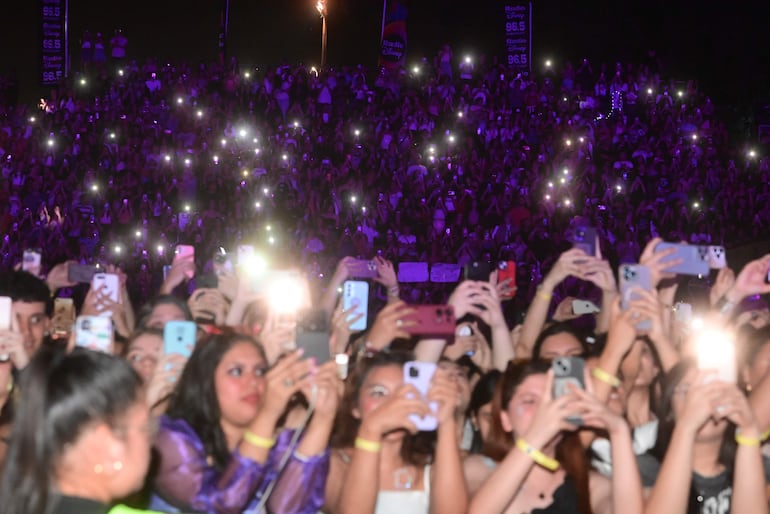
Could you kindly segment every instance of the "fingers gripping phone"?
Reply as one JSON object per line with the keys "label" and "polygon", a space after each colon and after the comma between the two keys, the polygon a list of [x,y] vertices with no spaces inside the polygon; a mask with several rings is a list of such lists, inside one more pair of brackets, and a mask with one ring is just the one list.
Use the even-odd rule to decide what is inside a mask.
{"label": "fingers gripping phone", "polygon": [[96,292],[108,297],[112,301],[116,303],[120,303],[120,293],[119,278],[116,274],[102,273],[96,273],[92,280],[92,289]]}
{"label": "fingers gripping phone", "polygon": [[343,290],[342,307],[347,313],[347,320],[358,314],[363,315],[350,326],[351,330],[358,331],[364,331],[367,327],[368,306],[369,298],[369,283],[362,281],[345,281],[343,285]]}
{"label": "fingers gripping phone", "polygon": [[[437,367],[436,363],[415,361],[411,361],[404,364],[404,383],[413,385],[421,394],[424,400],[426,399],[430,388],[431,381]],[[422,417],[412,414],[408,419],[421,431],[433,431],[437,429],[438,423],[435,415],[427,415]],[[436,402],[430,402],[429,405],[434,414],[438,407]]]}
{"label": "fingers gripping phone", "polygon": [[[634,292],[634,288],[649,291],[653,291],[650,269],[642,265],[621,265],[619,271],[619,278],[621,298],[621,309],[624,311],[628,310],[630,302],[641,298],[639,294]],[[648,330],[653,327],[651,320],[645,319],[636,324],[637,330]]]}
{"label": "fingers gripping phone", "polygon": [[165,355],[176,354],[187,358],[191,355],[196,343],[197,327],[195,323],[190,321],[183,321],[173,320],[167,322],[164,327],[164,336],[163,349]]}
{"label": "fingers gripping phone", "polygon": [[708,275],[710,271],[710,251],[708,246],[697,246],[680,243],[671,243],[661,242],[655,248],[655,252],[660,252],[672,248],[674,249],[674,253],[661,261],[663,263],[680,259],[681,263],[668,267],[664,271],[683,275],[700,276]]}
{"label": "fingers gripping phone", "polygon": [[358,259],[349,263],[348,266],[349,273],[351,278],[362,279],[370,279],[377,278],[379,275],[375,261],[371,260],[364,260]]}
{"label": "fingers gripping phone", "polygon": [[76,319],[75,336],[75,345],[81,347],[108,354],[113,354],[113,334],[112,321],[109,317],[91,316],[81,316]]}
{"label": "fingers gripping phone", "polygon": [[[570,386],[582,389],[585,389],[584,374],[585,363],[583,359],[579,357],[559,357],[552,360],[553,377],[553,398],[558,398],[570,393]],[[583,422],[581,416],[567,416],[565,419],[570,423],[576,425],[582,425]]]}

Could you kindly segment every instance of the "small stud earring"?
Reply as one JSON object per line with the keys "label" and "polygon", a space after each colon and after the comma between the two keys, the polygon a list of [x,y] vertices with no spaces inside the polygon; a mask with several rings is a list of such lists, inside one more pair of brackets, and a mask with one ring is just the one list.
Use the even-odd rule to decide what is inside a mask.
{"label": "small stud earring", "polygon": [[116,471],[120,471],[123,469],[123,465],[122,461],[115,461],[113,464],[113,469]]}
{"label": "small stud earring", "polygon": [[94,467],[94,472],[97,474],[101,474],[103,471],[103,466],[100,464],[96,464]]}

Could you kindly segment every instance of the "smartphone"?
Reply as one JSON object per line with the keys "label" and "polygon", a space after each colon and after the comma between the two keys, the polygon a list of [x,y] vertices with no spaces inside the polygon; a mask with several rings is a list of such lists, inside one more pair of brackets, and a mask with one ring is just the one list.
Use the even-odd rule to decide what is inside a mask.
{"label": "smartphone", "polygon": [[[403,372],[404,378],[404,383],[413,385],[421,394],[423,399],[427,398],[428,392],[430,388],[430,384],[437,367],[435,363],[430,362],[410,361],[404,364]],[[438,424],[435,415],[427,415],[422,417],[413,414],[408,417],[420,431],[433,431],[437,429]],[[430,402],[430,408],[436,413],[438,405],[434,402]]]}
{"label": "smartphone", "polygon": [[362,260],[358,259],[351,262],[348,265],[349,274],[351,278],[360,279],[371,279],[379,277],[375,261],[371,260]]}
{"label": "smartphone", "polygon": [[110,298],[113,302],[118,303],[120,302],[120,295],[119,278],[117,274],[103,273],[96,273],[93,277],[91,287],[94,291],[98,291]]}
{"label": "smartphone", "polygon": [[734,339],[725,332],[713,329],[713,327],[709,329],[702,329],[699,333],[695,334],[695,351],[698,368],[702,370],[712,370],[716,372],[715,379],[730,383],[735,383],[737,379],[737,370]]}
{"label": "smartphone", "polygon": [[171,265],[164,265],[162,269],[163,277],[164,282],[167,278],[170,271],[172,267]]}
{"label": "smartphone", "polygon": [[580,315],[597,313],[600,312],[600,308],[595,304],[588,300],[583,300],[577,299],[572,301],[572,308],[573,314]]}
{"label": "smartphone", "polygon": [[693,318],[693,314],[692,305],[688,303],[679,302],[674,305],[674,317],[677,322],[688,325],[692,322]]}
{"label": "smartphone", "polygon": [[597,232],[595,228],[588,226],[579,226],[575,228],[573,235],[573,247],[581,250],[589,256],[598,257],[597,246]]}
{"label": "smartphone", "polygon": [[489,282],[489,277],[491,272],[489,262],[474,261],[466,265],[464,269],[464,276],[466,280]]}
{"label": "smartphone", "polygon": [[[193,246],[187,245],[178,245],[175,249],[174,261],[185,259],[189,259],[194,262],[195,255],[195,251]],[[192,279],[194,272],[193,270],[188,270],[185,274],[188,279]]]}
{"label": "smartphone", "polygon": [[68,271],[68,281],[71,283],[91,283],[95,274],[98,272],[95,266],[79,264],[77,263],[71,263],[67,265]]}
{"label": "smartphone", "polygon": [[331,358],[329,343],[330,329],[325,311],[316,309],[310,309],[299,314],[296,329],[296,333],[295,337],[296,347],[304,349],[303,358],[315,357],[316,363],[321,364],[328,362]]}
{"label": "smartphone", "polygon": [[27,249],[23,251],[22,265],[21,269],[34,275],[39,277],[41,270],[41,262],[42,258],[40,250],[34,249]]}
{"label": "smartphone", "polygon": [[[619,288],[621,295],[621,307],[624,311],[628,309],[630,302],[639,298],[638,294],[633,292],[633,288],[639,288],[648,291],[653,291],[650,269],[642,265],[635,265],[625,264],[620,266],[619,273]],[[640,322],[636,325],[637,330],[648,330],[652,327],[651,320],[647,319]]]}
{"label": "smartphone", "polygon": [[708,247],[709,268],[713,269],[721,269],[727,267],[726,251],[723,246],[717,246],[713,245]]}
{"label": "smartphone", "polygon": [[364,331],[367,327],[369,293],[369,284],[364,281],[345,281],[343,285],[342,309],[349,312],[348,320],[355,314],[364,314],[350,326],[350,329],[356,331]]}
{"label": "smartphone", "polygon": [[510,261],[502,261],[498,263],[498,271],[497,280],[498,284],[505,280],[510,279],[509,287],[515,290],[516,286],[516,262],[508,260]]}
{"label": "smartphone", "polygon": [[453,343],[456,326],[456,322],[454,308],[449,305],[413,305],[412,308],[416,311],[404,317],[405,320],[413,320],[417,322],[415,325],[403,327],[405,331],[412,335],[422,336],[428,338],[440,338],[447,339],[449,343]]}
{"label": "smartphone", "polygon": [[174,354],[181,355],[187,359],[191,355],[196,343],[197,327],[195,323],[191,321],[183,321],[173,320],[167,322],[164,327],[163,350],[165,355]]}
{"label": "smartphone", "polygon": [[710,271],[709,258],[709,246],[698,246],[681,243],[670,243],[662,242],[656,246],[655,251],[658,252],[671,248],[675,249],[674,253],[660,262],[664,263],[674,260],[680,259],[682,262],[663,271],[684,275],[701,276],[708,275]]}
{"label": "smartphone", "polygon": [[76,314],[73,299],[69,298],[55,298],[54,303],[53,317],[51,321],[52,335],[53,339],[60,339],[68,337],[71,330],[72,325],[76,318]]}
{"label": "smartphone", "polygon": [[[553,398],[557,398],[570,393],[569,385],[582,389],[585,389],[584,373],[585,363],[581,357],[557,357],[552,361],[553,379]],[[566,421],[574,425],[581,426],[583,423],[581,416],[566,416]]]}
{"label": "smartphone", "polygon": [[113,354],[113,329],[111,319],[107,317],[95,316],[81,316],[77,318],[75,326],[75,345],[81,347],[108,354]]}

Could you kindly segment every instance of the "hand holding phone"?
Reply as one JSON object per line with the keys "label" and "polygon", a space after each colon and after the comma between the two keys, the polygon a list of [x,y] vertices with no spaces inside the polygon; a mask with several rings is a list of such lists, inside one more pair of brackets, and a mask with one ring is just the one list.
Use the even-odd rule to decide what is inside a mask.
{"label": "hand holding phone", "polygon": [[164,327],[164,335],[163,350],[165,355],[169,355],[174,354],[183,356],[186,360],[191,355],[196,343],[197,327],[195,323],[190,321],[183,321],[173,320],[167,322]]}
{"label": "hand holding phone", "polygon": [[[552,361],[553,379],[553,389],[552,394],[554,399],[565,395],[570,394],[570,387],[585,389],[584,373],[585,367],[585,363],[583,359],[579,357],[557,357]],[[565,420],[574,425],[580,426],[584,423],[580,416],[567,416]]]}
{"label": "hand holding phone", "polygon": [[39,277],[41,273],[41,264],[42,258],[41,251],[36,249],[26,249],[23,253],[21,269],[35,276]]}
{"label": "hand holding phone", "polygon": [[[411,361],[404,364],[403,372],[404,374],[404,383],[412,385],[419,391],[423,399],[427,399],[428,393],[432,379],[437,367],[435,363],[415,361]],[[439,425],[435,415],[438,407],[435,402],[430,402],[429,406],[434,415],[418,416],[413,414],[409,416],[409,420],[421,431],[435,431]]]}
{"label": "hand holding phone", "polygon": [[[621,310],[627,311],[631,302],[642,297],[633,290],[636,289],[642,289],[648,291],[653,291],[651,273],[648,267],[641,265],[631,265],[625,264],[620,266],[619,272],[621,301]],[[636,330],[649,330],[652,328],[652,320],[646,319],[636,324]]]}
{"label": "hand holding phone", "polygon": [[430,338],[441,338],[446,339],[450,342],[454,340],[456,323],[454,307],[450,305],[412,305],[413,312],[403,316],[403,322],[409,321],[412,323],[404,323],[403,328],[408,334]]}
{"label": "hand holding phone", "polygon": [[349,327],[351,331],[364,331],[367,327],[368,308],[369,296],[369,283],[361,281],[345,281],[343,285],[342,308],[348,315],[346,319],[349,320],[356,315],[361,314],[361,316],[354,322]]}
{"label": "hand holding phone", "polygon": [[113,354],[113,331],[111,319],[107,317],[93,316],[81,316],[76,319],[75,334],[75,345],[81,347],[108,354]]}
{"label": "hand holding phone", "polygon": [[120,303],[120,288],[118,275],[110,273],[96,273],[93,278],[91,287],[93,291],[104,296],[105,296],[115,303]]}

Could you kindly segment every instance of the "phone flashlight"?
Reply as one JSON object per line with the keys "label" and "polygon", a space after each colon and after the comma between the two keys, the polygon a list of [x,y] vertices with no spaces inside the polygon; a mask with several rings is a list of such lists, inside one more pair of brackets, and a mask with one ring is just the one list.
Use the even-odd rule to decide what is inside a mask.
{"label": "phone flashlight", "polygon": [[730,334],[715,327],[705,327],[695,335],[694,347],[698,368],[702,370],[715,370],[717,380],[733,383],[737,380],[734,337]]}
{"label": "phone flashlight", "polygon": [[280,275],[273,278],[268,287],[268,302],[272,311],[277,314],[295,314],[304,305],[305,291],[299,276],[291,275]]}

